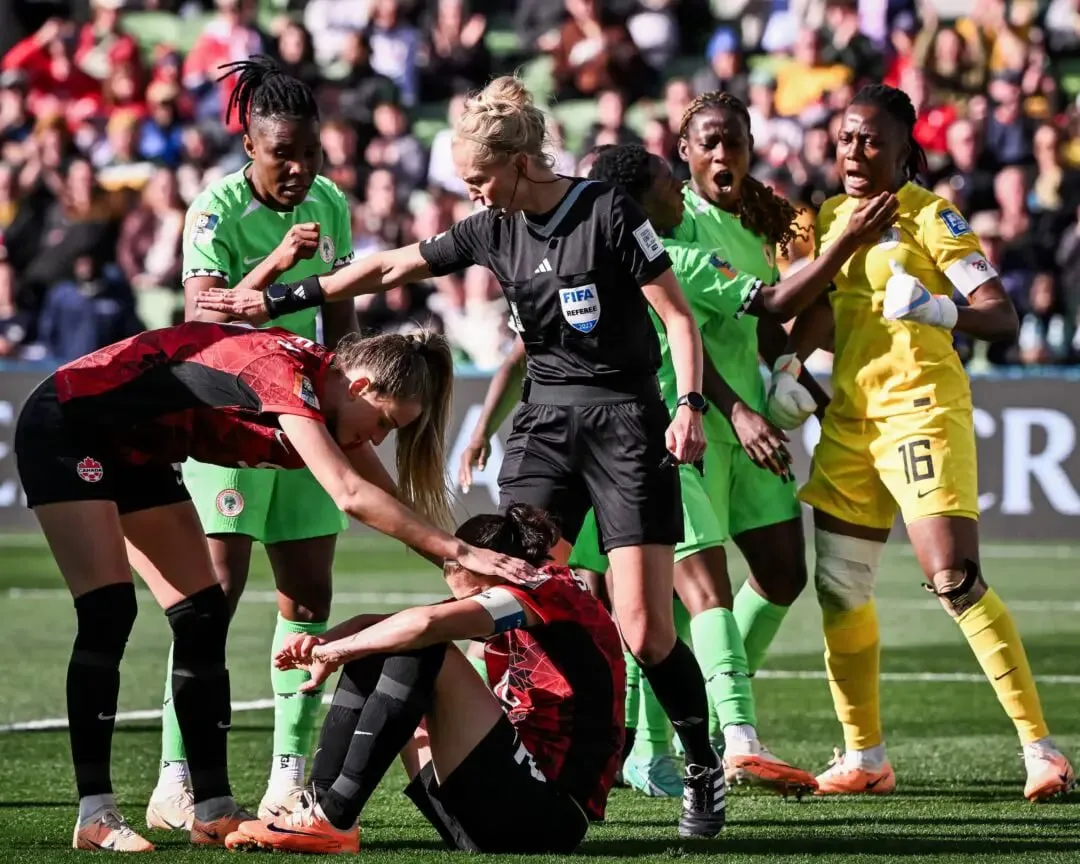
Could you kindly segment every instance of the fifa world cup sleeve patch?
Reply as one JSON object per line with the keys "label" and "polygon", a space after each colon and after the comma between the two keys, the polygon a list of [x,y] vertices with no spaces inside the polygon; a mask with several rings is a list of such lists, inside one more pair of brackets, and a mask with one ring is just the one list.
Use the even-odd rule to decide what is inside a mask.
{"label": "fifa world cup sleeve patch", "polygon": [[317,411],[320,410],[320,404],[312,383],[308,377],[297,371],[294,380],[293,394],[297,397],[305,404]]}
{"label": "fifa world cup sleeve patch", "polygon": [[938,213],[938,217],[942,220],[950,234],[955,238],[971,233],[971,228],[965,219],[957,212],[950,208],[942,210]]}
{"label": "fifa world cup sleeve patch", "polygon": [[656,259],[664,252],[664,248],[650,222],[647,219],[644,223],[632,232],[638,244],[646,258],[650,262]]}
{"label": "fifa world cup sleeve patch", "polygon": [[494,633],[500,633],[519,628],[525,624],[525,612],[519,600],[509,591],[504,588],[494,587],[470,598],[483,607],[492,617],[495,627]]}
{"label": "fifa world cup sleeve patch", "polygon": [[208,242],[212,237],[220,221],[218,215],[210,212],[203,211],[195,214],[191,227],[191,241],[197,244]]}

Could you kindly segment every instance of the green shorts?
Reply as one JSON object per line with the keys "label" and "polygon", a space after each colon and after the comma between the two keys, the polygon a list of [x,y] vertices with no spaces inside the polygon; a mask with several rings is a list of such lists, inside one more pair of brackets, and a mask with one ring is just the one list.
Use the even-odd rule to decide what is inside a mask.
{"label": "green shorts", "polygon": [[[726,537],[707,494],[703,478],[692,466],[680,466],[680,479],[684,526],[684,541],[675,546],[675,560],[679,561],[705,549],[723,545]],[[605,574],[608,566],[607,557],[602,553],[594,514],[591,509],[586,517],[573,548],[569,561],[569,567]]]}
{"label": "green shorts", "polygon": [[710,443],[706,450],[704,483],[725,539],[753,529],[784,522],[799,518],[801,512],[795,483],[785,483],[773,473],[754,464],[739,445]]}
{"label": "green shorts", "polygon": [[188,460],[183,466],[183,476],[206,534],[243,534],[265,544],[335,535],[347,528],[348,520],[307,469],[287,470],[248,468],[243,469],[227,468]]}

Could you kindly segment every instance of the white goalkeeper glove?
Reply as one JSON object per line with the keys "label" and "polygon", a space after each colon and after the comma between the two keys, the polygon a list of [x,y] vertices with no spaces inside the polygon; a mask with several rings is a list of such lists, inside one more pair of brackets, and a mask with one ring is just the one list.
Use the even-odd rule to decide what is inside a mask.
{"label": "white goalkeeper glove", "polygon": [[917,277],[910,275],[899,262],[890,259],[891,277],[887,280],[883,308],[883,316],[889,320],[907,320],[951,330],[956,326],[958,314],[956,305],[950,297],[932,294]]}
{"label": "white goalkeeper glove", "polygon": [[767,408],[768,418],[779,427],[786,430],[794,429],[802,425],[817,409],[817,403],[809,391],[797,381],[802,369],[802,364],[794,354],[786,354],[778,358],[774,364]]}

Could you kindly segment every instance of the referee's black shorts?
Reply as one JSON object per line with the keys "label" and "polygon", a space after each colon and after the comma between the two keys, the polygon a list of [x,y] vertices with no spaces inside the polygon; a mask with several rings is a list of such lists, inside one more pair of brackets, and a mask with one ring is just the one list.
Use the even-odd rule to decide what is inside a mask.
{"label": "referee's black shorts", "polygon": [[683,519],[678,467],[661,465],[667,456],[665,433],[671,420],[654,379],[632,393],[581,385],[540,386],[527,384],[525,402],[518,408],[506,447],[499,479],[502,511],[514,503],[525,503],[547,511],[558,521],[564,537],[573,544],[590,507],[595,510],[601,549],[605,554],[614,548],[649,544],[674,545],[683,540]]}

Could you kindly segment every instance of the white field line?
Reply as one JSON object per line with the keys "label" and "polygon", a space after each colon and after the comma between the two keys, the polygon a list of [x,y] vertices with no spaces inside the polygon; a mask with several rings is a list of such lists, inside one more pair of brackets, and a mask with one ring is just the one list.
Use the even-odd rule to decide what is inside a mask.
{"label": "white field line", "polygon": [[[983,675],[972,673],[886,673],[880,674],[883,682],[902,683],[946,682],[951,683],[986,683]],[[67,729],[67,719],[57,717],[0,725],[0,734],[23,732]],[[787,670],[761,670],[756,673],[757,678],[773,680],[826,680],[825,672],[812,670],[791,671]],[[162,715],[161,708],[120,712],[116,716],[116,722],[160,719]],[[273,699],[233,702],[232,711],[238,713],[272,709],[275,705]],[[1038,684],[1045,685],[1080,685],[1080,675],[1046,675],[1035,678]],[[325,694],[322,700],[324,704],[331,704],[332,694]]]}
{"label": "white field line", "polygon": [[[333,604],[384,607],[398,607],[429,604],[440,602],[448,597],[448,593],[402,592],[336,592],[333,597]],[[1059,613],[1080,613],[1080,601],[1047,600],[1009,600],[1007,604],[1010,610],[1017,612]],[[2,598],[12,600],[50,600],[71,597],[66,588],[10,588],[0,594]],[[935,610],[940,608],[939,601],[931,599],[878,596],[881,606],[898,609]],[[277,594],[272,591],[249,591],[244,593],[242,603],[277,604]],[[143,589],[138,589],[139,594],[150,594]]]}

